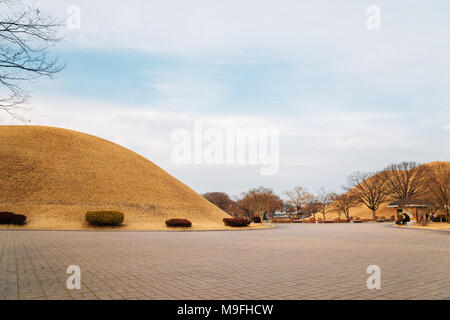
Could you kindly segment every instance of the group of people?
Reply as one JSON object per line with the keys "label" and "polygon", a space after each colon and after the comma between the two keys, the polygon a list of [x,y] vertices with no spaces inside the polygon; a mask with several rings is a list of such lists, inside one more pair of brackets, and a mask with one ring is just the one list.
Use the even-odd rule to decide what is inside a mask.
{"label": "group of people", "polygon": [[[402,223],[404,225],[405,225],[411,220],[408,214],[406,213],[402,213],[402,218],[403,216]],[[425,215],[426,221],[433,220],[434,218],[434,214],[429,215],[428,212]]]}

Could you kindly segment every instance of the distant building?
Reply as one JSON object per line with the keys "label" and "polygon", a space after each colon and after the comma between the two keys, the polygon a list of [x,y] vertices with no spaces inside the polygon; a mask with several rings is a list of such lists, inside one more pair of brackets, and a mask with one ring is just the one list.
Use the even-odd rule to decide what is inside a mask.
{"label": "distant building", "polygon": [[431,205],[429,202],[423,200],[417,199],[409,199],[405,200],[397,201],[391,203],[386,207],[393,208],[394,212],[395,220],[398,221],[398,215],[405,213],[413,216],[410,218],[415,218],[416,221],[420,221],[422,217],[426,214],[427,210]]}

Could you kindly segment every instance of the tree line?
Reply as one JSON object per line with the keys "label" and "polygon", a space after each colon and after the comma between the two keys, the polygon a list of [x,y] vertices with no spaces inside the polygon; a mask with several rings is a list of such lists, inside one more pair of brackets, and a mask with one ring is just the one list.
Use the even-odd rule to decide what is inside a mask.
{"label": "tree line", "polygon": [[302,218],[309,217],[316,219],[316,215],[320,215],[326,221],[328,212],[337,212],[340,221],[342,215],[349,221],[351,220],[350,212],[352,208],[363,205],[372,211],[372,219],[376,221],[377,217],[377,211],[382,203],[389,201],[397,203],[399,208],[405,207],[408,203],[417,202],[426,204],[429,214],[438,214],[448,222],[450,213],[450,162],[437,162],[430,165],[425,165],[414,162],[393,163],[379,171],[371,172],[356,172],[350,175],[341,193],[331,192],[322,187],[317,193],[312,193],[302,186],[297,186],[283,193],[284,200],[270,188],[262,187],[251,189],[236,196],[231,197],[223,192],[212,192],[204,194],[205,198],[229,214],[235,216],[241,216],[253,220],[255,216],[272,218],[276,212],[283,212],[292,217]]}

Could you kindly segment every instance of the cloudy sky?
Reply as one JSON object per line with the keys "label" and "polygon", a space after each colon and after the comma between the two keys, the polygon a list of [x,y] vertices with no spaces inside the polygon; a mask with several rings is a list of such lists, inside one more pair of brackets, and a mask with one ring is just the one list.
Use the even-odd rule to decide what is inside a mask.
{"label": "cloudy sky", "polygon": [[[300,184],[314,191],[323,186],[330,190],[339,191],[347,176],[355,170],[368,171],[379,169],[392,162],[407,160],[422,162],[450,159],[450,3],[446,0],[425,1],[403,0],[392,1],[370,0],[315,1],[285,0],[228,0],[130,1],[38,0],[36,5],[63,20],[69,18],[68,9],[73,4],[81,9],[81,29],[65,29],[65,40],[53,48],[68,67],[53,80],[41,79],[29,85],[32,96],[27,105],[32,109],[23,115],[31,124],[57,126],[86,132],[118,143],[145,156],[199,192],[220,191],[235,193],[261,185],[274,188],[278,193]],[[202,121],[209,128],[220,130],[231,128],[279,128],[279,174],[262,176],[258,165],[175,165],[171,159],[171,134],[178,129],[192,130],[195,121]],[[367,7],[377,5],[381,11],[381,30],[367,29]],[[0,114],[0,124],[21,124],[5,114]]]}

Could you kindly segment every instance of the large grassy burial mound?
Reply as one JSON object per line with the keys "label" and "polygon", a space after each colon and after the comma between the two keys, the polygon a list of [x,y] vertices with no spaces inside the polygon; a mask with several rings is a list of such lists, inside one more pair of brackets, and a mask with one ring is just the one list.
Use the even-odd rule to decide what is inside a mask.
{"label": "large grassy burial mound", "polygon": [[171,218],[189,219],[192,223],[192,229],[224,229],[223,219],[229,216],[194,191],[147,159],[121,146],[93,136],[65,129],[35,126],[0,126],[0,210],[27,215],[26,228],[39,229],[62,229],[71,230],[91,228],[85,224],[85,212],[96,210],[113,210],[122,212],[125,217],[123,226],[118,229],[141,230],[166,229],[164,221]]}

